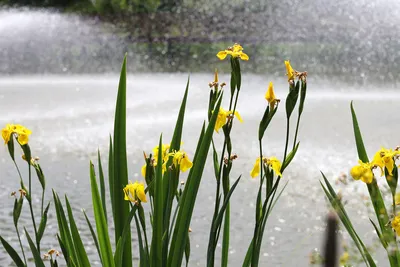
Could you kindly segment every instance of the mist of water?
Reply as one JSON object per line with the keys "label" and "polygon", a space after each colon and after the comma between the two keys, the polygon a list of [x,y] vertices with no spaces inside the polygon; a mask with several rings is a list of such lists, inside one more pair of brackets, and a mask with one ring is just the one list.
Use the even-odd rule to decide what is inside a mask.
{"label": "mist of water", "polygon": [[91,73],[118,72],[123,54],[128,51],[131,71],[169,71],[196,72],[211,71],[218,63],[215,53],[230,43],[239,42],[244,46],[251,59],[246,65],[246,72],[282,74],[282,60],[290,58],[300,70],[307,70],[314,76],[331,77],[368,83],[396,81],[400,68],[400,10],[400,2],[391,0],[379,1],[338,1],[318,0],[296,1],[223,1],[186,3],[174,13],[162,12],[150,14],[135,14],[124,19],[126,23],[112,24],[96,17],[81,16],[61,13],[57,11],[22,9],[0,9],[0,74],[29,73]]}

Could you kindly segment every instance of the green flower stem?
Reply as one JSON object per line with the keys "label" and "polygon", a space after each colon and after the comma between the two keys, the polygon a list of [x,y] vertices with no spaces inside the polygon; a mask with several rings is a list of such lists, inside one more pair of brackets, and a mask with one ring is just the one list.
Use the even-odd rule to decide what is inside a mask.
{"label": "green flower stem", "polygon": [[41,203],[41,218],[43,218],[44,208],[44,197],[45,191],[43,188],[42,192]]}
{"label": "green flower stem", "polygon": [[299,126],[300,122],[301,114],[299,113],[298,115],[295,134],[293,145],[292,151],[293,149],[294,151],[294,147],[295,149],[297,139]]}
{"label": "green flower stem", "polygon": [[31,180],[31,167],[30,162],[28,162],[28,166],[29,180],[29,188],[30,200],[28,201],[30,209],[31,216],[34,229],[36,242],[37,248],[40,254],[40,242],[37,235],[37,229],[34,215],[33,211],[32,200],[32,193],[31,189],[32,185]]}
{"label": "green flower stem", "polygon": [[15,166],[19,175],[20,179],[21,183],[22,181],[22,176],[18,166],[15,160],[13,160]]}
{"label": "green flower stem", "polygon": [[287,150],[289,141],[289,136],[290,122],[290,118],[287,118],[287,124],[286,139],[285,147],[284,156],[283,162],[285,162],[287,154]]}

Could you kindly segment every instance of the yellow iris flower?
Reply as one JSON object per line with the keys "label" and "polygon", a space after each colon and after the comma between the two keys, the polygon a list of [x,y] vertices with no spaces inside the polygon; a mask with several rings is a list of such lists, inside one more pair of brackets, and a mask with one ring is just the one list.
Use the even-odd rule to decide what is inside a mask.
{"label": "yellow iris flower", "polygon": [[400,236],[400,216],[398,215],[394,217],[391,223],[392,228],[395,230],[397,235]]}
{"label": "yellow iris flower", "polygon": [[[161,148],[163,161],[165,164],[168,153],[167,153],[170,147],[170,144],[162,144],[162,148]],[[157,146],[153,148],[153,165],[154,167],[157,166],[158,155],[159,151],[159,146]],[[141,173],[143,177],[146,177],[146,171],[147,165],[146,163],[142,166],[141,171]],[[166,169],[163,163],[163,173]]]}
{"label": "yellow iris flower", "polygon": [[7,124],[5,128],[3,128],[1,132],[4,141],[6,145],[9,142],[11,138],[14,133],[17,134],[17,138],[18,142],[22,145],[26,145],[27,144],[29,140],[29,136],[32,132],[28,129],[23,126],[18,124],[16,125],[11,124]]}
{"label": "yellow iris flower", "polygon": [[172,156],[173,158],[173,164],[177,169],[179,165],[180,171],[184,172],[191,168],[193,165],[193,164],[188,157],[187,153],[183,151],[179,150],[180,151],[175,151],[168,154],[168,156]]}
{"label": "yellow iris flower", "polygon": [[1,132],[2,136],[3,139],[5,144],[7,144],[10,140],[11,136],[13,132],[13,129],[11,124],[8,124],[4,127],[6,128],[3,128]]}
{"label": "yellow iris flower", "polygon": [[223,60],[229,55],[234,58],[239,58],[246,61],[249,60],[249,56],[243,52],[243,47],[239,44],[235,43],[232,47],[227,48],[226,50],[220,51],[217,55],[217,57],[221,60]]}
{"label": "yellow iris flower", "polygon": [[144,184],[136,182],[132,184],[131,180],[129,183],[123,190],[125,194],[124,200],[127,200],[135,203],[139,200],[142,202],[147,202]]}
{"label": "yellow iris flower", "polygon": [[[170,146],[170,144],[162,144],[162,158],[164,159],[167,154],[167,150],[169,150]],[[158,159],[159,147],[160,146],[157,146],[153,148],[154,158],[156,160]]]}
{"label": "yellow iris flower", "polygon": [[372,163],[380,167],[381,171],[381,176],[385,175],[384,174],[384,168],[385,166],[388,171],[390,176],[392,173],[394,166],[394,158],[395,156],[400,154],[400,152],[398,151],[394,151],[391,149],[381,148],[374,156]]}
{"label": "yellow iris flower", "polygon": [[270,110],[272,111],[275,106],[279,101],[280,100],[276,98],[273,87],[273,83],[271,81],[268,88],[268,89],[265,95],[265,98],[268,102],[270,106]]}
{"label": "yellow iris flower", "polygon": [[365,163],[360,160],[358,161],[359,165],[354,166],[350,171],[351,176],[356,180],[362,179],[361,180],[364,182],[368,184],[372,182],[373,180],[374,175],[372,171],[372,169],[374,166],[374,164],[370,163]]}
{"label": "yellow iris flower", "polygon": [[[221,129],[227,122],[228,117],[230,117],[233,113],[233,111],[228,111],[222,108],[220,108],[215,126],[215,130],[218,134],[219,129]],[[242,122],[244,122],[243,121],[238,111],[235,111],[234,114],[239,121]]]}
{"label": "yellow iris flower", "polygon": [[[281,169],[281,162],[275,157],[271,157],[269,158],[263,157],[263,163],[265,164],[275,172],[278,176],[282,177],[282,175],[280,171]],[[261,166],[260,165],[260,158],[258,157],[250,173],[251,177],[253,178],[257,177],[260,173]]]}
{"label": "yellow iris flower", "polygon": [[286,75],[288,76],[288,81],[294,80],[296,72],[295,69],[294,71],[290,64],[290,61],[286,60],[288,61],[284,61],[286,67],[287,73]]}

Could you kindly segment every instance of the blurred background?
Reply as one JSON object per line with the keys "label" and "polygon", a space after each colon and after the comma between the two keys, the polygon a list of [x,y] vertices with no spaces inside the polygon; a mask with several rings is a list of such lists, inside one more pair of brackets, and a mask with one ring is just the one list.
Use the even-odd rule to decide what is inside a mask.
{"label": "blurred background", "polygon": [[354,1],[340,0],[336,1],[326,0],[179,0],[0,0],[0,53],[0,74],[31,73],[97,73],[118,72],[123,53],[128,52],[131,71],[184,72],[197,72],[212,71],[215,65],[215,52],[236,42],[241,43],[252,59],[246,65],[246,71],[257,73],[282,73],[282,59],[289,59],[297,63],[297,69],[306,69],[315,75],[360,83],[382,82],[391,83],[398,80],[400,54],[399,49],[400,26],[399,22],[400,2],[395,0],[358,0]]}
{"label": "blurred background", "polygon": [[[257,131],[258,125],[267,104],[264,95],[270,81],[274,82],[276,95],[282,103],[264,139],[265,155],[283,157],[286,121],[284,103],[288,88],[283,61],[289,59],[294,69],[308,72],[308,93],[299,134],[300,148],[291,166],[285,172],[283,179],[289,182],[266,227],[260,264],[264,266],[310,266],[322,246],[325,218],[329,210],[319,183],[322,170],[331,181],[345,180],[347,184],[335,183],[336,188],[341,189],[344,201],[365,244],[376,247],[375,257],[379,266],[387,266],[384,250],[374,246],[379,243],[368,218],[373,218],[365,198],[367,191],[363,182],[355,182],[346,175],[358,159],[354,142],[349,105],[353,99],[369,157],[382,146],[393,148],[400,144],[397,106],[400,99],[398,87],[400,68],[400,1],[395,0],[92,0],[0,0],[0,128],[9,123],[20,123],[33,131],[30,141],[33,156],[38,156],[47,180],[49,201],[52,189],[69,197],[93,265],[98,264],[96,251],[81,210],[85,208],[91,217],[91,202],[88,170],[89,160],[95,161],[98,147],[103,155],[103,166],[106,166],[109,134],[113,132],[113,123],[118,76],[124,54],[128,53],[127,137],[129,172],[129,180],[141,180],[140,169],[143,164],[143,151],[149,152],[157,144],[161,131],[166,141],[170,140],[184,89],[190,72],[190,88],[183,136],[184,148],[192,159],[203,120],[207,119],[208,83],[214,80],[214,69],[219,68],[221,81],[229,82],[229,62],[217,60],[216,53],[238,41],[251,59],[242,63],[242,91],[237,108],[245,122],[235,124],[232,134],[233,152],[238,154],[231,177],[243,176],[232,198],[230,266],[240,266],[254,229],[254,206],[259,180],[250,178],[249,173],[258,154]],[[215,181],[211,162],[208,162],[201,184],[191,226],[192,254],[189,266],[205,266],[210,217],[213,208]],[[9,193],[19,189],[18,175],[5,147],[0,146],[0,234],[14,246],[19,247],[12,223],[13,200]],[[43,249],[57,248],[55,215],[50,213]],[[355,267],[359,260],[345,234],[341,234],[340,245],[348,247]],[[10,266],[10,259],[0,245],[0,266]],[[35,180],[33,200],[40,201],[39,185]],[[28,214],[22,213],[20,225],[30,222]],[[224,136],[215,134],[215,142],[220,145]],[[29,250],[27,240],[23,237],[23,245]],[[221,246],[216,253],[218,266]],[[378,181],[384,189],[384,179]]]}

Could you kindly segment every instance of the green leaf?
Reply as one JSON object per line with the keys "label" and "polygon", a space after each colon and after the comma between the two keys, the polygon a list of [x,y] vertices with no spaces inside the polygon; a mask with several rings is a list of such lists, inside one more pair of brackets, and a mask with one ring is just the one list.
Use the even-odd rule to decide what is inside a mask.
{"label": "green leaf", "polygon": [[[40,252],[36,249],[35,245],[26,229],[24,229],[26,237],[27,237],[28,242],[31,249],[32,255],[33,255],[36,267],[45,267],[45,266],[41,257]],[[22,266],[24,266],[23,264]]]}
{"label": "green leaf", "polygon": [[302,114],[304,106],[305,98],[306,100],[307,83],[306,81],[302,81],[301,84],[300,100],[299,109],[299,117]]}
{"label": "green leaf", "polygon": [[[167,236],[164,238],[163,251],[163,257],[162,261],[165,262],[167,261],[168,249],[169,234],[169,228],[171,213],[174,198],[178,187],[179,181],[179,171],[169,171],[164,173],[163,179],[163,192],[162,194],[164,198],[164,214],[163,221],[164,219],[163,228],[164,226],[163,233]],[[179,151],[182,139],[182,134],[187,100],[189,87],[189,83],[190,79],[188,78],[184,95],[181,104],[172,139],[170,145],[170,151]],[[172,158],[169,159],[167,163],[168,166],[172,164]]]}
{"label": "green leaf", "polygon": [[394,163],[394,167],[392,171],[392,175],[390,175],[386,167],[385,170],[385,174],[386,180],[388,184],[392,194],[393,200],[396,194],[396,192],[398,181],[398,168]]}
{"label": "green leaf", "polygon": [[147,265],[149,265],[148,262],[147,260],[146,262],[145,250],[143,245],[143,241],[140,227],[136,213],[134,217],[135,218],[135,222],[137,231],[138,242],[139,246],[139,256],[140,264],[139,266],[143,267]]}
{"label": "green leaf", "polygon": [[14,141],[13,134],[10,138],[9,143],[8,141],[7,146],[10,156],[15,163],[14,147]]}
{"label": "green leaf", "polygon": [[250,244],[246,253],[246,255],[244,261],[242,265],[242,267],[249,267],[251,263],[253,251],[253,239]]}
{"label": "green leaf", "polygon": [[[152,245],[150,254],[151,266],[162,266],[162,246],[163,244],[164,220],[163,216],[164,212],[164,206],[163,199],[164,201],[163,183],[162,164],[157,164],[156,169],[155,183],[154,204],[153,227],[153,232]],[[162,162],[162,153],[158,153],[157,162]],[[162,146],[162,136],[160,136],[159,143],[159,148],[163,147]]]}
{"label": "green leaf", "polygon": [[[209,123],[206,131],[203,137],[199,139],[198,150],[197,148],[193,162],[193,166],[190,171],[180,202],[181,204],[178,213],[168,257],[168,266],[170,267],[181,266],[187,239],[187,233],[190,223],[197,194],[201,180],[207,156],[211,142],[218,113],[214,112]],[[219,110],[222,100],[222,94],[218,101],[215,109]]]}
{"label": "green leaf", "polygon": [[189,262],[191,249],[190,248],[190,238],[189,233],[188,231],[186,245],[185,250],[185,254],[186,266],[188,266]]}
{"label": "green leaf", "polygon": [[[217,231],[221,226],[224,215],[226,216],[227,208],[229,207],[230,199],[233,193],[241,178],[241,176],[239,176],[239,177],[232,186],[229,191],[226,195],[223,203],[218,214],[218,215],[213,223],[213,232],[216,233]],[[228,261],[228,257],[223,252],[222,257],[226,257],[221,259],[222,261],[222,266],[227,265]],[[213,243],[213,248],[215,251],[216,245],[216,243],[218,238],[214,235],[215,237]],[[213,266],[213,262],[209,262],[207,266]],[[229,238],[226,245],[229,249]],[[225,232],[225,228],[224,231],[224,236],[225,234],[229,235],[229,233]],[[207,259],[209,260],[214,258],[212,257],[211,257]],[[227,228],[228,230],[226,231],[229,231],[229,227]]]}
{"label": "green leaf", "polygon": [[58,234],[57,233],[57,237],[62,253],[64,258],[66,262],[67,266],[72,266],[74,265],[70,258],[68,250],[65,245],[64,243]]}
{"label": "green leaf", "polygon": [[115,252],[114,257],[115,266],[117,267],[122,266],[122,256],[124,244],[126,241],[127,237],[126,232],[127,234],[129,230],[130,232],[130,225],[133,218],[137,210],[137,206],[135,204],[131,209],[124,227],[123,233],[120,239],[118,240]]}
{"label": "green leaf", "polygon": [[325,193],[333,208],[337,213],[341,221],[345,227],[350,236],[351,237],[360,253],[360,254],[367,266],[371,266],[375,267],[376,266],[369,252],[360,238],[356,232],[343,206],[334,190],[325,175],[321,172],[322,175],[327,188],[325,188],[321,181],[321,185]]}
{"label": "green leaf", "polygon": [[375,223],[370,219],[370,221],[373,226],[374,227],[379,239],[381,242],[382,246],[386,249],[388,246],[387,242],[385,240],[379,230]]}
{"label": "green leaf", "polygon": [[114,154],[112,139],[111,135],[110,134],[109,141],[109,153],[108,166],[109,186],[110,196],[112,207],[113,215],[115,218],[114,210],[115,212],[114,195],[114,190],[113,186],[114,180],[114,159],[113,152]]}
{"label": "green leaf", "polygon": [[28,144],[24,145],[20,145],[23,151],[25,156],[25,160],[27,161],[28,165],[31,165],[31,152],[30,148]]}
{"label": "green leaf", "polygon": [[100,150],[98,150],[98,162],[100,186],[100,190],[102,203],[107,224],[108,224],[107,212],[106,203],[105,185],[103,169],[102,165],[101,160]]}
{"label": "green leaf", "polygon": [[45,210],[41,219],[41,221],[38,230],[37,237],[39,241],[39,243],[42,238],[46,227],[47,221],[47,215],[49,210],[50,204],[50,202],[49,202],[45,209]]}
{"label": "green leaf", "polygon": [[43,190],[45,190],[46,186],[46,182],[45,177],[40,165],[37,162],[34,167],[39,181]]}
{"label": "green leaf", "polygon": [[353,106],[353,102],[351,102],[351,110],[353,125],[354,133],[357,149],[358,154],[359,158],[362,162],[367,163],[369,162],[368,156],[364,145],[361,132],[359,126],[355,111],[354,110]]}
{"label": "green leaf", "polygon": [[64,210],[58,195],[57,194],[53,189],[53,193],[54,205],[55,205],[58,224],[60,235],[62,241],[65,245],[66,250],[67,250],[69,255],[72,262],[76,262],[78,261],[78,257],[75,249],[72,236],[70,232],[65,214]]}
{"label": "green leaf", "polygon": [[79,231],[76,225],[75,221],[70,204],[67,197],[65,196],[66,205],[67,209],[69,222],[72,236],[75,248],[77,253],[79,266],[88,267],[90,267],[90,263],[86,252],[82,241],[80,235]]}
{"label": "green leaf", "polygon": [[[115,230],[115,242],[117,243],[122,234],[124,226],[129,214],[129,203],[124,200],[124,195],[123,190],[124,186],[128,184],[127,154],[126,149],[126,55],[122,65],[120,76],[116,106],[114,129],[114,138],[113,142],[114,150],[113,154],[114,164],[113,166],[114,170],[112,185],[113,191],[112,198],[113,196],[113,210]],[[124,267],[132,267],[132,257],[131,242],[126,242],[124,245],[123,259],[122,263]],[[127,240],[131,240],[131,231],[128,231],[127,236]],[[109,261],[104,258],[105,264]]]}
{"label": "green leaf", "polygon": [[298,98],[300,86],[299,80],[295,86],[295,87],[290,90],[286,99],[286,114],[288,119],[289,119],[296,105]]}
{"label": "green leaf", "polygon": [[19,218],[20,216],[23,204],[23,197],[19,197],[18,199],[16,198],[14,202],[13,214],[13,218],[15,227],[17,227]]}
{"label": "green leaf", "polygon": [[99,245],[97,237],[90,221],[85,211],[83,211],[83,213],[84,215],[90,231],[95,245],[100,259],[100,262],[103,263],[101,255],[101,251]]}
{"label": "green leaf", "polygon": [[[96,225],[97,234],[99,238],[100,249],[104,266],[108,266],[113,267],[114,265],[114,261],[109,236],[107,223],[104,214],[104,210],[101,203],[101,200],[95,175],[94,167],[91,161],[90,163],[90,174],[91,186],[92,200]],[[132,263],[132,261],[129,262]]]}
{"label": "green leaf", "polygon": [[1,236],[0,235],[0,240],[4,248],[9,255],[12,259],[16,265],[17,266],[25,266],[25,265],[22,260],[18,254],[10,244]]}
{"label": "green leaf", "polygon": [[283,173],[283,172],[289,165],[293,159],[298,149],[300,142],[298,142],[294,149],[289,153],[282,165],[281,169],[281,173]]}

